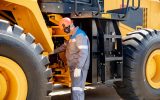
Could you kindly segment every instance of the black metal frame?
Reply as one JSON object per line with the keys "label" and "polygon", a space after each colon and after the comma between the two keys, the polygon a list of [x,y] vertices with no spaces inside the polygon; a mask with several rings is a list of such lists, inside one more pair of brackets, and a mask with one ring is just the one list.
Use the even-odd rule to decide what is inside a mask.
{"label": "black metal frame", "polygon": [[[75,23],[74,23],[77,27],[77,25],[85,31],[89,37],[91,45],[91,56],[90,54],[91,60],[91,65],[89,69],[87,81],[88,82],[95,84],[93,83],[102,83],[111,84],[116,81],[122,81],[123,79],[123,50],[122,39],[121,34],[119,29],[118,24],[119,21],[110,19],[105,19],[98,17],[100,18],[79,18],[73,19]],[[112,41],[113,39],[116,40],[116,43],[113,43]],[[113,48],[113,44],[115,46],[116,44],[117,48]],[[114,32],[116,34],[111,34]]]}
{"label": "black metal frame", "polygon": [[104,44],[104,34],[103,29],[101,25],[101,23],[99,19],[95,19],[97,27],[97,32],[98,30],[97,37],[97,51],[98,51],[97,55],[98,53],[97,58],[97,66],[98,74],[101,78],[101,81],[104,82],[105,82],[105,76],[107,76],[103,74],[105,74],[105,69],[106,71],[105,66],[105,59]]}
{"label": "black metal frame", "polygon": [[[75,4],[73,3],[66,3],[52,2],[47,3],[49,2],[42,2],[44,3],[40,3],[40,7],[42,12],[49,13],[65,14],[70,14],[74,12],[75,12]],[[82,4],[76,3],[77,6],[76,7],[77,12],[91,12],[98,11],[98,7],[93,6],[95,7],[93,7],[89,5]]]}
{"label": "black metal frame", "polygon": [[[74,24],[77,26],[77,25],[81,27],[88,35],[90,39],[91,47],[91,65],[88,74],[87,82],[94,83],[102,83],[109,84],[109,85],[116,81],[122,81],[123,79],[123,50],[122,39],[120,31],[118,25],[119,20],[107,19],[105,19],[100,17],[98,18],[75,18],[73,19],[75,23],[77,22],[81,24]],[[115,42],[111,42],[114,38]],[[111,34],[114,32],[116,34]],[[116,48],[112,47],[115,46],[116,46]],[[97,34],[92,34],[95,33]],[[89,25],[91,26],[88,26]]]}
{"label": "black metal frame", "polygon": [[[97,44],[98,48],[97,56],[97,60],[98,74],[101,78],[101,80],[99,80],[103,83],[111,84],[116,81],[122,81],[123,79],[123,48],[121,34],[118,25],[118,21],[114,20],[102,19],[95,19],[97,27],[98,32],[97,37]],[[104,29],[109,26],[102,27],[105,25],[102,26],[102,22],[105,23],[109,22],[110,23],[113,25],[113,30],[114,28],[115,33],[114,35],[110,33],[106,33]],[[114,46],[112,45],[116,46],[115,45],[118,47],[116,49],[112,48],[109,50],[110,49],[105,49],[106,47],[104,46],[107,46],[107,48]],[[114,39],[118,42],[115,43],[117,44],[111,43],[111,40]]]}
{"label": "black metal frame", "polygon": [[[38,3],[40,4],[41,11],[45,13],[50,13],[65,14],[70,14],[74,16],[79,16],[80,14],[80,17],[84,15],[86,16],[87,15],[82,13],[91,13],[90,15],[91,17],[99,15],[101,11],[105,10],[103,9],[105,8],[101,7],[100,2],[99,0],[91,0],[91,3],[80,2],[77,0],[66,0],[71,2],[66,2],[65,0],[62,2],[42,2]],[[101,0],[101,2],[104,2],[104,0]]]}

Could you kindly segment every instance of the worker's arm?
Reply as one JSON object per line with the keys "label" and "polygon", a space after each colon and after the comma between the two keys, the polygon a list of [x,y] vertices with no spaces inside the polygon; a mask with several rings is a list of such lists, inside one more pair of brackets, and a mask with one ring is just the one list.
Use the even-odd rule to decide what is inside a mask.
{"label": "worker's arm", "polygon": [[68,42],[65,42],[65,43],[60,46],[61,47],[56,48],[52,54],[56,54],[62,52],[63,52],[67,49],[66,48]]}
{"label": "worker's arm", "polygon": [[84,65],[88,56],[89,56],[89,49],[88,38],[87,37],[82,35],[78,35],[76,38],[76,44],[79,50],[79,54],[78,52],[79,58],[78,59],[77,66],[79,69],[83,69],[82,68]]}

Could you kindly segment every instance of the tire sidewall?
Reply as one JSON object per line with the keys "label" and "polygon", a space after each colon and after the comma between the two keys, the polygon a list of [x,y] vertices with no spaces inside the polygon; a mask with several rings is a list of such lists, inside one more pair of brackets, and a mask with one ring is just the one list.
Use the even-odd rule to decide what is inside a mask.
{"label": "tire sidewall", "polygon": [[26,76],[28,84],[28,91],[27,100],[44,100],[47,93],[44,92],[46,92],[45,89],[46,88],[44,84],[45,84],[46,81],[46,85],[47,83],[47,79],[44,78],[44,74],[43,73],[45,70],[45,65],[44,67],[40,61],[40,56],[34,52],[33,48],[31,48],[30,44],[24,41],[17,36],[13,34],[6,33],[4,32],[5,33],[0,33],[0,56],[3,56],[13,60],[14,61],[19,65],[24,72]]}

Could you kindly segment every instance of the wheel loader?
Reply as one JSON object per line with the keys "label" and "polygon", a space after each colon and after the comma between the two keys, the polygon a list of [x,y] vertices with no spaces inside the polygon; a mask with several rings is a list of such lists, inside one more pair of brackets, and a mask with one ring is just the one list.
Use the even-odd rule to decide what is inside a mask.
{"label": "wheel loader", "polygon": [[[160,6],[160,0],[0,0],[0,100],[51,100],[51,96],[49,94],[55,89],[52,89],[52,85],[59,84],[71,87],[71,81],[69,71],[69,67],[66,61],[65,52],[57,54],[51,54],[58,47],[71,38],[58,28],[58,24],[61,19],[65,17],[71,18],[76,26],[78,26],[86,32],[90,40],[91,44],[90,54],[91,60],[86,82],[90,84],[104,84],[113,86],[122,99],[129,100],[160,100],[160,31],[158,31],[160,28],[160,12],[159,14]],[[53,96],[52,100],[54,100]]]}

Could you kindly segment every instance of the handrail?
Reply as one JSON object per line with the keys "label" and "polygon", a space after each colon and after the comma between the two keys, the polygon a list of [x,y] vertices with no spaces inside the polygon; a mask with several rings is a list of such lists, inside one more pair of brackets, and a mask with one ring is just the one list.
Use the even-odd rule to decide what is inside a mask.
{"label": "handrail", "polygon": [[[127,0],[127,6],[126,4],[125,14],[122,16],[118,15],[119,18],[122,19],[126,17],[129,9],[129,4],[130,0]],[[124,7],[124,0],[122,0],[122,7]]]}
{"label": "handrail", "polygon": [[102,12],[101,11],[100,1],[98,0],[97,1],[98,12],[94,15],[98,15]]}
{"label": "handrail", "polygon": [[75,7],[74,11],[77,17],[79,14],[77,11],[77,0],[75,0],[74,7]]}
{"label": "handrail", "polygon": [[[117,17],[121,18],[125,18],[127,15],[129,8],[129,6],[130,0],[127,0],[127,3],[124,16],[121,17],[120,15]],[[138,5],[139,6],[135,7],[135,0],[132,0],[132,5],[131,9],[134,10],[138,10],[140,7],[140,0],[138,0]],[[122,6],[124,9],[124,0],[122,0]]]}
{"label": "handrail", "polygon": [[100,2],[101,1],[97,0],[98,12],[99,15],[101,11],[101,9]]}
{"label": "handrail", "polygon": [[132,9],[134,10],[138,10],[140,7],[140,0],[138,0],[138,5],[139,6],[135,7],[135,0],[132,0]]}

